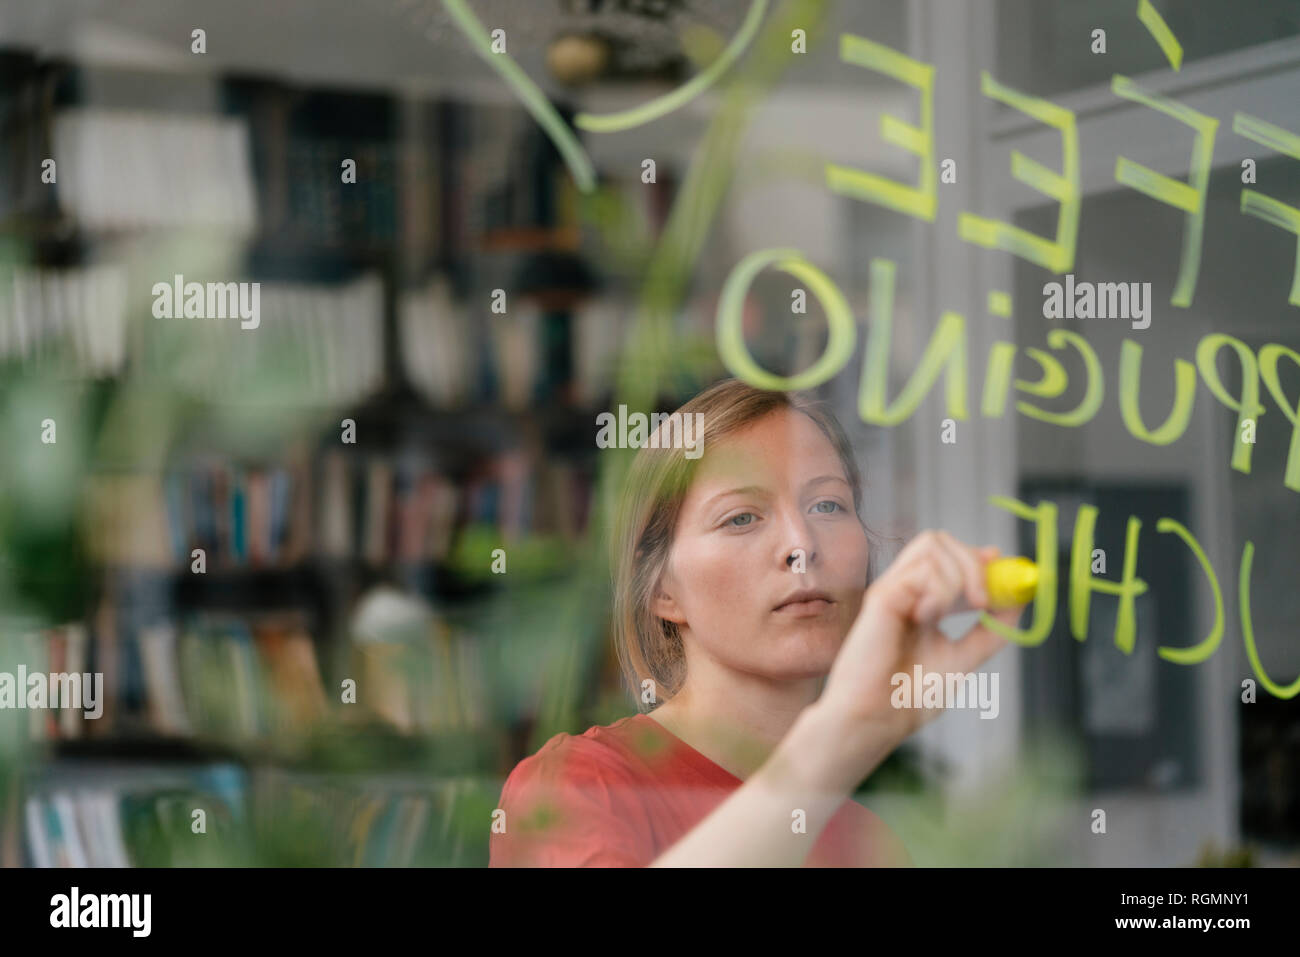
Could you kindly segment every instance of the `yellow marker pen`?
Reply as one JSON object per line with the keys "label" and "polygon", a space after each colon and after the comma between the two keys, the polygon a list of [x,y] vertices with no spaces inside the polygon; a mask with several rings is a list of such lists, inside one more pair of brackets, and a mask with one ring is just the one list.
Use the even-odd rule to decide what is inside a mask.
{"label": "yellow marker pen", "polygon": [[1014,607],[1028,603],[1034,598],[1039,580],[1039,571],[1036,563],[1024,557],[1008,557],[992,561],[986,568],[986,584],[992,610]]}

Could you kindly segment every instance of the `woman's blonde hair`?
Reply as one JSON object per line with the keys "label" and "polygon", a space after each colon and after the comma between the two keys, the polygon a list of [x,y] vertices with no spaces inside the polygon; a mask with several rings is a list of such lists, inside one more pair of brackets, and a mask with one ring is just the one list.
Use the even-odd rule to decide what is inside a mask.
{"label": "woman's blonde hair", "polygon": [[[677,625],[655,616],[651,605],[669,554],[679,513],[700,458],[688,458],[684,447],[651,448],[647,442],[635,455],[622,489],[611,538],[614,597],[613,607],[614,635],[619,663],[631,693],[641,703],[641,684],[647,678],[655,681],[655,705],[679,692],[685,677],[685,653]],[[700,393],[676,410],[683,422],[688,414],[703,414],[703,448],[775,412],[788,409],[807,415],[824,433],[838,454],[853,492],[854,509],[861,524],[862,479],[848,439],[835,417],[816,401],[794,394],[762,390],[735,379],[726,379]]]}

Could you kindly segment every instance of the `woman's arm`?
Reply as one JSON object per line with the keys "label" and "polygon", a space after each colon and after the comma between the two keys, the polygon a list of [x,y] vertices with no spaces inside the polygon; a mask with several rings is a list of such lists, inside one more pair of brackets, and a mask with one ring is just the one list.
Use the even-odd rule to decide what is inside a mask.
{"label": "woman's arm", "polygon": [[[713,812],[652,863],[652,867],[697,866],[801,866],[831,818],[864,777],[884,759],[893,747],[882,729],[862,730],[830,710],[815,704],[806,708],[766,763]],[[804,811],[802,833],[794,832],[795,810]]]}
{"label": "woman's arm", "polygon": [[[827,823],[856,786],[917,728],[938,715],[938,709],[894,708],[891,704],[891,678],[920,664],[925,671],[970,672],[1007,643],[1006,639],[979,624],[955,642],[936,627],[944,615],[965,608],[984,608],[987,603],[983,566],[998,554],[995,548],[974,549],[941,532],[925,532],[912,541],[867,593],[861,610],[834,663],[821,698],[804,710],[764,765],[696,827],[654,861],[650,866],[793,866],[802,864]],[[1005,624],[1015,623],[1019,608],[996,614]],[[796,810],[803,810],[804,832],[793,831]]]}

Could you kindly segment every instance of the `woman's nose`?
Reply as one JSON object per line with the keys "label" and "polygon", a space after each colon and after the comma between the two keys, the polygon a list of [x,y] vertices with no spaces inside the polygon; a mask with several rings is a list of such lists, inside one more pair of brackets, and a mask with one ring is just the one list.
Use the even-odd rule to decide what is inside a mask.
{"label": "woman's nose", "polygon": [[782,556],[787,567],[794,567],[802,570],[814,561],[817,554],[812,534],[806,523],[798,520],[792,520],[788,526],[787,539]]}

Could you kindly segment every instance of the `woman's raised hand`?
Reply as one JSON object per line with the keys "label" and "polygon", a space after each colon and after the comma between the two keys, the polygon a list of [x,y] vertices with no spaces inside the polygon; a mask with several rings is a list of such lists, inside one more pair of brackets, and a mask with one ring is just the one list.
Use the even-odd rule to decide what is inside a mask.
{"label": "woman's raised hand", "polygon": [[[972,548],[943,531],[925,531],[908,543],[885,573],[867,589],[863,605],[836,658],[818,703],[854,726],[869,727],[896,745],[939,713],[939,709],[893,706],[893,676],[903,672],[911,682],[916,664],[926,673],[970,673],[1007,644],[1007,639],[979,623],[955,641],[938,628],[939,620],[950,613],[988,607],[984,567],[999,555],[997,547]],[[1023,606],[991,613],[1006,625],[1014,625]]]}

